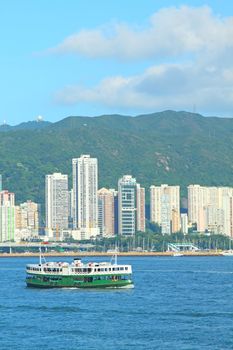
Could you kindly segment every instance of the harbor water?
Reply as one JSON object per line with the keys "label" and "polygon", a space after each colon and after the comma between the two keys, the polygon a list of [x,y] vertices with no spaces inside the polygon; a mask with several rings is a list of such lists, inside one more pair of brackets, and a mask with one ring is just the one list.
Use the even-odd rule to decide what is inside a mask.
{"label": "harbor water", "polygon": [[[119,263],[132,264],[134,275],[135,289],[88,290],[68,289],[39,289],[27,288],[25,284],[25,264],[37,262],[38,258],[24,258],[0,258],[0,349],[35,350],[92,350],[124,350],[193,349],[233,349],[233,257],[119,257]],[[105,261],[109,258],[92,258],[83,260]],[[66,261],[70,262],[72,258],[67,257]],[[47,260],[61,260],[61,258]]]}

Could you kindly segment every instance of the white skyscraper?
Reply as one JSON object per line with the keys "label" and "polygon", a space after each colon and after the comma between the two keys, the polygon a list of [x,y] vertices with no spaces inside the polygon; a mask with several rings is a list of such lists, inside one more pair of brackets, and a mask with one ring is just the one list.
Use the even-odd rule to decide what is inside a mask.
{"label": "white skyscraper", "polygon": [[11,193],[7,191],[1,191],[0,194],[0,242],[8,241],[12,241],[14,240],[15,232],[15,198],[14,193]]}
{"label": "white skyscraper", "polygon": [[140,184],[137,184],[137,231],[145,232],[145,188],[141,187]]}
{"label": "white skyscraper", "polygon": [[45,202],[46,208],[46,229],[50,239],[54,239],[55,238],[59,239],[61,230],[68,228],[68,176],[60,173],[55,173],[51,175],[46,175],[46,183],[45,194],[46,204]]}
{"label": "white skyscraper", "polygon": [[108,237],[114,236],[114,192],[105,188],[101,188],[103,189],[98,190],[98,212],[99,210],[98,216],[99,226],[100,232],[103,236]]}
{"label": "white skyscraper", "polygon": [[97,158],[91,158],[90,155],[81,155],[81,157],[79,158],[72,159],[73,179],[73,223],[75,229],[80,229],[83,233],[86,239],[99,234],[98,221],[98,199],[97,195],[98,185],[98,165]]}
{"label": "white skyscraper", "polygon": [[167,184],[163,184],[160,186],[150,186],[150,218],[151,222],[154,222],[160,225],[163,234],[169,234],[172,232],[176,232],[180,230],[180,186],[168,186]]}

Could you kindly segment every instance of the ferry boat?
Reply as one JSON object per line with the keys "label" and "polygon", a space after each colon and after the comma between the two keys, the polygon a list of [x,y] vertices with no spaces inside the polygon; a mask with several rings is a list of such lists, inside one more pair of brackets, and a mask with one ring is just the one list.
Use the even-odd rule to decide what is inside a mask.
{"label": "ferry boat", "polygon": [[72,263],[62,262],[46,262],[44,258],[42,263],[42,258],[40,253],[40,259],[39,264],[30,264],[26,266],[26,271],[27,275],[26,280],[27,287],[48,288],[104,288],[132,288],[134,287],[132,279],[132,269],[131,265],[119,265],[117,262],[117,254],[112,258],[110,262],[94,262],[84,263],[77,257]]}

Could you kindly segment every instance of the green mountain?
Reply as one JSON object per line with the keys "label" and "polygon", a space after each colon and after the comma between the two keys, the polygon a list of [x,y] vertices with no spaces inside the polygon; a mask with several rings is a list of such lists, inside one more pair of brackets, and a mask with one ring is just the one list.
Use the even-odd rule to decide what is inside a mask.
{"label": "green mountain", "polygon": [[82,154],[88,154],[99,159],[99,186],[117,187],[118,178],[125,174],[131,174],[136,177],[139,182],[148,189],[150,185],[164,183],[181,185],[183,195],[187,184],[198,183],[205,185],[228,185],[233,186],[233,119],[228,118],[204,117],[200,115],[184,112],[165,111],[160,113],[156,113],[134,117],[115,115],[105,115],[97,117],[69,117],[56,123],[34,124],[22,123],[20,127],[10,127],[0,133],[0,172],[3,176],[3,187],[16,193],[16,201],[20,202],[29,199],[44,203],[44,180],[46,173],[61,172],[69,174],[71,183],[71,159]]}
{"label": "green mountain", "polygon": [[4,124],[0,125],[0,132],[17,131],[15,130],[28,129],[30,130],[35,129],[41,129],[45,127],[46,127],[51,124],[50,122],[41,120],[42,121],[31,121],[20,123],[20,124],[15,126],[11,126],[7,124]]}

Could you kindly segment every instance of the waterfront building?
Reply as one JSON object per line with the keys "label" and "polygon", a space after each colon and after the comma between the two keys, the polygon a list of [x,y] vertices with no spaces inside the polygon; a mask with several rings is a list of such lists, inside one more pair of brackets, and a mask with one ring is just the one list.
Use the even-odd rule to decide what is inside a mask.
{"label": "waterfront building", "polygon": [[203,229],[208,231],[209,232],[219,234],[223,232],[224,220],[224,213],[223,209],[211,204],[203,208],[204,214],[204,218],[203,223],[204,221]]}
{"label": "waterfront building", "polygon": [[166,184],[162,184],[161,186],[150,186],[150,221],[156,223],[161,226],[161,230],[162,234],[170,234],[173,232],[178,232],[180,229],[180,186],[170,186]]}
{"label": "waterfront building", "polygon": [[206,229],[205,221],[204,216],[205,218],[204,208],[206,208],[210,205],[215,206],[217,207],[217,203],[218,201],[217,196],[218,192],[217,187],[206,187],[196,184],[192,185],[188,185],[188,214],[189,222],[196,224],[197,228],[198,231],[202,232]]}
{"label": "waterfront building", "polygon": [[204,232],[206,231],[214,233],[223,233],[230,236],[232,235],[231,225],[232,221],[232,217],[231,202],[233,195],[233,188],[229,187],[211,187],[201,186],[197,184],[193,185],[188,185],[188,213],[189,223],[196,224],[198,232]]}
{"label": "waterfront building", "polygon": [[162,192],[161,195],[161,205],[160,203],[161,209],[161,222],[160,220],[161,228],[161,232],[163,235],[166,234],[171,234],[172,216],[172,212],[170,202],[169,193],[168,188],[164,188],[163,194]]}
{"label": "waterfront building", "polygon": [[145,232],[145,188],[139,186],[141,185],[137,184],[137,231]]}
{"label": "waterfront building", "polygon": [[136,231],[145,231],[145,208],[143,208],[145,205],[145,192],[131,175],[124,175],[118,182],[118,227],[120,235],[126,235],[133,236]]}
{"label": "waterfront building", "polygon": [[97,158],[91,158],[90,155],[81,155],[81,157],[72,159],[73,183],[73,223],[74,229],[80,229],[85,236],[85,240],[96,236],[99,234],[98,219],[98,200],[97,196],[98,184],[98,163]]}
{"label": "waterfront building", "polygon": [[49,239],[54,240],[52,239],[60,240],[60,233],[62,229],[68,229],[68,176],[60,173],[55,173],[51,175],[46,175],[45,199],[46,199],[45,205],[46,209],[46,232]]}
{"label": "waterfront building", "polygon": [[118,234],[119,230],[118,229],[118,191],[112,188],[108,190],[111,191],[113,195],[114,201],[114,233],[115,235]]}
{"label": "waterfront building", "polygon": [[39,217],[40,207],[38,204],[29,200],[26,202],[22,203],[18,206],[16,206],[16,228],[19,229],[29,229],[33,234],[38,235],[39,231]]}
{"label": "waterfront building", "polygon": [[186,213],[182,213],[181,216],[181,232],[184,234],[188,234],[188,215]]}
{"label": "waterfront building", "polygon": [[72,188],[69,192],[68,190],[68,226],[71,230],[73,228],[73,224],[74,210],[73,205],[74,201],[73,196],[73,190]]}
{"label": "waterfront building", "polygon": [[231,195],[224,195],[223,198],[222,206],[223,214],[223,228],[222,233],[229,236],[229,237],[233,238],[233,196]]}
{"label": "waterfront building", "polygon": [[23,203],[19,204],[21,205],[15,207],[15,209],[16,225],[15,223],[16,232],[15,236],[17,236],[17,241],[19,241],[23,239],[27,239],[38,238],[39,232],[39,223],[40,207],[38,204],[28,200],[27,202]]}
{"label": "waterfront building", "polygon": [[14,241],[15,237],[15,197],[14,193],[11,193],[5,190],[0,192],[0,242],[10,241]]}
{"label": "waterfront building", "polygon": [[171,228],[171,232],[175,233],[176,232],[180,231],[181,227],[180,213],[175,209],[172,209],[172,213]]}
{"label": "waterfront building", "polygon": [[110,237],[114,235],[114,192],[105,188],[101,188],[98,192],[98,226],[99,224],[100,234],[101,234],[106,237]]}

